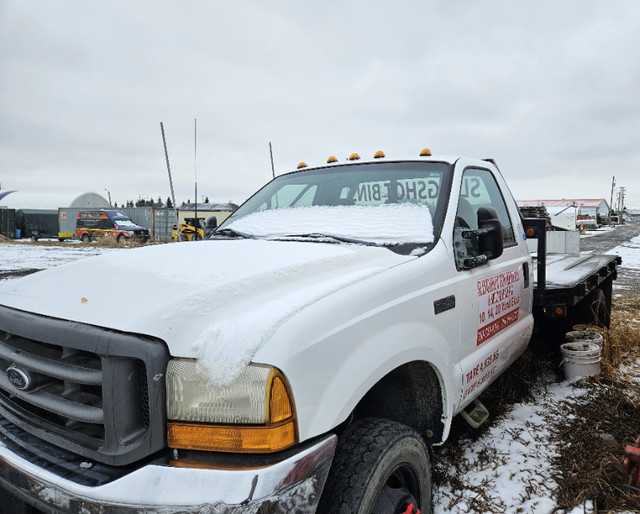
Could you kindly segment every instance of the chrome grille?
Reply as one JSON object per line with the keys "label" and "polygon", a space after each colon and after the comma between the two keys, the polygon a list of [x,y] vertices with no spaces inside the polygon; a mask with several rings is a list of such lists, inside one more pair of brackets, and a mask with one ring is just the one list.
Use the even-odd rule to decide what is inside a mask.
{"label": "chrome grille", "polygon": [[164,373],[168,356],[164,343],[148,338],[16,311],[0,306],[0,415],[31,434],[87,457],[109,464],[126,464],[164,447]]}

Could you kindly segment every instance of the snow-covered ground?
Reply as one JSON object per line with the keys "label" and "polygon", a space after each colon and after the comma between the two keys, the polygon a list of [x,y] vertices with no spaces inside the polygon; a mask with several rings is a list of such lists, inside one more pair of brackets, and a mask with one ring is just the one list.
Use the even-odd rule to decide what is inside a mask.
{"label": "snow-covered ground", "polygon": [[622,267],[626,269],[635,271],[640,270],[640,235],[623,244],[615,248],[609,252],[618,255],[622,257]]}
{"label": "snow-covered ground", "polygon": [[7,272],[34,269],[42,270],[91,256],[95,256],[114,251],[126,251],[120,248],[102,247],[92,244],[84,244],[77,242],[70,242],[58,245],[34,244],[27,240],[17,243],[0,243],[0,274]]}
{"label": "snow-covered ground", "polygon": [[[551,443],[550,424],[556,421],[562,411],[559,407],[563,402],[572,401],[585,394],[584,390],[563,382],[553,382],[554,377],[549,377],[550,383],[539,390],[529,402],[515,405],[500,419],[495,421],[484,436],[474,442],[462,440],[465,450],[462,457],[463,463],[449,464],[450,474],[457,477],[468,488],[452,490],[448,485],[434,488],[434,514],[477,512],[477,504],[490,503],[493,512],[516,513],[553,513],[557,507],[552,495],[556,486],[551,460],[556,454],[555,444]],[[583,514],[583,507],[579,506],[571,514]],[[458,474],[461,468],[467,471],[462,475]],[[439,468],[447,463],[438,463]]]}
{"label": "snow-covered ground", "polygon": [[[555,382],[551,381],[529,402],[515,405],[500,419],[494,421],[491,427],[483,437],[467,444],[463,456],[466,472],[460,477],[459,468],[445,462],[438,463],[440,468],[448,469],[464,484],[468,484],[469,489],[452,491],[449,486],[436,486],[434,490],[434,514],[473,512],[471,504],[478,495],[478,485],[484,492],[483,497],[490,500],[494,512],[519,512],[552,513],[556,506],[552,493],[556,486],[551,460],[557,450],[550,437],[549,426],[557,412],[554,407],[566,401],[572,401],[584,395],[585,391],[566,382]],[[33,269],[44,269],[102,253],[128,251],[123,249],[73,244],[53,246],[26,244],[0,244],[0,278],[3,272]],[[623,257],[623,268],[640,271],[640,236],[610,251]],[[577,506],[570,514],[593,512],[592,505]],[[484,458],[488,453],[495,458]],[[2,280],[14,280],[9,276]]]}

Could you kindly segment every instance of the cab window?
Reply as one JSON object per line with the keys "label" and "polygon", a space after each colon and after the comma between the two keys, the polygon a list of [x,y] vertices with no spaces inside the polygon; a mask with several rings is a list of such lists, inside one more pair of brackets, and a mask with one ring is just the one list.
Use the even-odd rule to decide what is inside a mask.
{"label": "cab window", "polygon": [[492,207],[497,211],[499,220],[502,226],[504,248],[516,245],[512,223],[503,196],[493,175],[490,171],[483,169],[469,168],[464,171],[454,227],[454,239],[456,250],[456,260],[459,267],[465,258],[479,256],[478,239],[464,239],[461,232],[478,229],[477,211],[482,206]]}

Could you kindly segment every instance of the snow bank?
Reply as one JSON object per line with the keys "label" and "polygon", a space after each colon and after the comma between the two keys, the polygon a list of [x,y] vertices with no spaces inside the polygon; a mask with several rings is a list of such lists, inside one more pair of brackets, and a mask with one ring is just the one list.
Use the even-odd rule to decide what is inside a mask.
{"label": "snow bank", "polygon": [[231,223],[228,227],[241,232],[263,237],[281,237],[292,235],[319,233],[386,244],[413,243],[430,243],[434,241],[432,221],[429,208],[419,204],[388,204],[376,206],[317,206],[279,209],[256,212],[243,217]]}

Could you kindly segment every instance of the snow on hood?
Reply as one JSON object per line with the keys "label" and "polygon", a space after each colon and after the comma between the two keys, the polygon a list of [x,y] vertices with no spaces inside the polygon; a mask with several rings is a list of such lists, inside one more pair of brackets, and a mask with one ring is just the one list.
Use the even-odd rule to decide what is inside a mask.
{"label": "snow on hood", "polygon": [[0,304],[27,311],[124,331],[151,335],[163,339],[174,356],[197,358],[215,384],[224,385],[231,383],[281,325],[302,309],[338,290],[390,267],[414,258],[396,254],[384,248],[352,245],[254,240],[215,240],[198,242],[169,244],[119,252],[64,265],[9,282],[0,288]]}
{"label": "snow on hood", "polygon": [[416,243],[432,243],[434,239],[432,221],[429,208],[421,204],[404,203],[372,206],[317,206],[277,209],[254,212],[230,223],[226,227],[245,233],[267,237],[281,237],[289,235],[319,233],[385,244]]}

